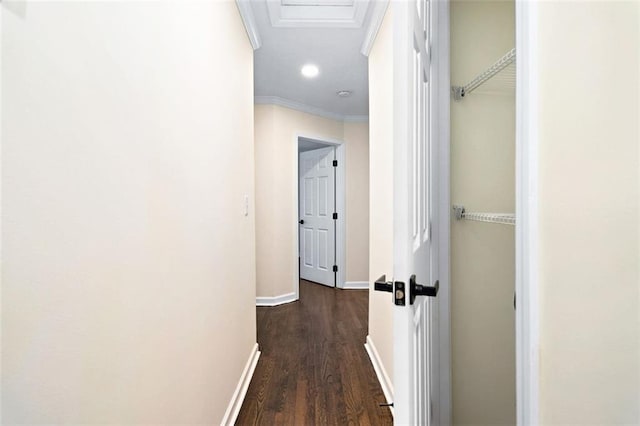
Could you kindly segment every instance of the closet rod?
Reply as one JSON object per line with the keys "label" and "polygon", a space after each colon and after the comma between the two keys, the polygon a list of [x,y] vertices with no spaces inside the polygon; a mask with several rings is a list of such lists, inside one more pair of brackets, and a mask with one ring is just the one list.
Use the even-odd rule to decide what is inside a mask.
{"label": "closet rod", "polygon": [[514,214],[502,213],[488,213],[470,212],[466,212],[465,207],[460,205],[454,205],[453,208],[454,214],[457,220],[468,220],[492,223],[504,224],[509,225],[516,225],[516,219]]}
{"label": "closet rod", "polygon": [[452,87],[454,99],[459,100],[463,99],[467,95],[500,72],[501,71],[515,61],[516,57],[516,51],[514,47],[506,54],[497,61],[486,70],[464,86],[456,86]]}

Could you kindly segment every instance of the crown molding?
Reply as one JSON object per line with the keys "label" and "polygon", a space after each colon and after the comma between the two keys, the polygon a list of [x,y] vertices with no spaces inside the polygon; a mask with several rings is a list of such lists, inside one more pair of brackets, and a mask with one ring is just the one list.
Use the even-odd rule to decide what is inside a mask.
{"label": "crown molding", "polygon": [[261,41],[257,26],[255,20],[252,6],[250,0],[236,0],[236,4],[240,14],[246,31],[250,42],[252,46],[253,50],[259,49],[261,45]]}
{"label": "crown molding", "polygon": [[276,105],[318,116],[329,119],[346,122],[364,122],[368,121],[368,116],[364,115],[344,115],[331,112],[315,107],[298,102],[276,96],[255,96],[254,100],[255,104],[261,104]]}
{"label": "crown molding", "polygon": [[389,4],[389,0],[378,0],[373,2],[373,7],[369,24],[366,35],[361,48],[361,52],[364,56],[368,57],[381,26],[387,9]]}
{"label": "crown molding", "polygon": [[255,96],[255,104],[271,104],[280,106],[319,116],[339,121],[343,121],[344,116],[339,114],[334,113],[315,107],[304,104],[299,102],[286,99],[275,96]]}

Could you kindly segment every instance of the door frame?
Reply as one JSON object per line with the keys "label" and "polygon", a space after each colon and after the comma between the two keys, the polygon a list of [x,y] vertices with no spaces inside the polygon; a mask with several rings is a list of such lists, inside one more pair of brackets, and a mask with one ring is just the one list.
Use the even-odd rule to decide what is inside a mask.
{"label": "door frame", "polygon": [[537,3],[532,1],[516,1],[515,24],[517,58],[516,63],[516,221],[515,241],[516,279],[515,285],[517,308],[515,313],[516,347],[516,388],[517,426],[537,425],[539,421],[539,311],[538,256],[537,252],[538,242],[538,132],[537,107],[538,103],[537,44]]}
{"label": "door frame", "polygon": [[439,388],[438,425],[452,425],[452,377],[451,354],[450,256],[450,221],[451,217],[450,204],[450,106],[451,94],[450,71],[450,0],[433,1],[433,14],[436,20],[437,29],[432,33],[431,56],[437,55],[438,60],[432,62],[435,74],[432,94],[439,108],[431,108],[434,119],[431,124],[437,126],[438,143],[434,144],[435,156],[438,160],[438,194],[433,198],[438,200],[438,224],[434,227],[433,232],[438,232],[439,270],[440,289],[436,298],[438,305],[438,327],[434,340],[438,342]]}
{"label": "door frame", "polygon": [[[295,134],[292,153],[296,167],[293,168],[292,181],[294,194],[292,207],[296,220],[292,222],[295,229],[293,234],[294,238],[292,242],[292,264],[295,271],[299,271],[299,226],[298,222],[299,210],[299,159],[298,144],[300,138],[311,140],[315,142],[329,146],[334,146],[338,163],[336,170],[336,178],[335,182],[336,186],[336,210],[338,214],[338,218],[336,221],[336,245],[335,249],[338,271],[336,274],[336,288],[344,288],[346,279],[346,167],[346,154],[344,141],[301,132]],[[295,300],[299,300],[299,272],[294,273],[293,288],[295,294]]]}

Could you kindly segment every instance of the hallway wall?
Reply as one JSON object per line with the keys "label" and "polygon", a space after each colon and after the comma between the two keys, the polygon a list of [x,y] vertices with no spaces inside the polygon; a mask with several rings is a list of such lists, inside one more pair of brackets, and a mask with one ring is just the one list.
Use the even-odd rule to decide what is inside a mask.
{"label": "hallway wall", "polygon": [[[255,315],[253,112],[253,53],[234,2],[2,2],[2,424],[219,424],[256,342]],[[243,216],[244,195],[249,196],[249,216]]]}
{"label": "hallway wall", "polygon": [[540,318],[540,423],[545,425],[560,424],[640,424],[640,220],[640,2],[545,2],[538,5],[537,34],[538,112],[539,116],[538,159],[539,216],[538,235]]}
{"label": "hallway wall", "polygon": [[370,284],[369,301],[369,327],[368,344],[374,347],[386,378],[388,388],[393,389],[393,303],[391,294],[373,290],[374,282],[379,276],[386,274],[388,278],[393,272],[394,261],[393,212],[393,168],[389,166],[389,159],[393,157],[393,22],[392,7],[388,7],[384,19],[369,56],[370,107],[370,189],[370,245],[369,280]]}
{"label": "hallway wall", "polygon": [[[368,223],[368,204],[363,193],[368,193],[368,123],[346,123],[271,104],[257,104],[255,108],[256,236],[257,297],[274,297],[294,293],[298,275],[297,263],[293,264],[293,256],[297,257],[297,234],[298,212],[296,204],[297,192],[294,188],[294,181],[297,177],[297,144],[296,135],[300,134],[314,138],[344,141],[346,149],[346,196],[347,228],[346,281],[367,281],[368,249],[368,228],[362,226]],[[362,216],[360,222],[354,221],[354,214]]]}
{"label": "hallway wall", "polygon": [[346,146],[346,163],[348,168],[346,178],[346,232],[347,236],[346,243],[347,263],[346,278],[347,282],[367,282],[369,274],[369,146],[369,130],[368,123],[360,123],[344,122],[344,139]]}

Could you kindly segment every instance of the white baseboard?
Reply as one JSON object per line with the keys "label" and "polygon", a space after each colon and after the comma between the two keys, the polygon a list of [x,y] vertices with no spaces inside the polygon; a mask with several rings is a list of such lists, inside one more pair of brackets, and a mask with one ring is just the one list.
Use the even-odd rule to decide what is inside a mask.
{"label": "white baseboard", "polygon": [[233,426],[236,420],[243,403],[247,391],[252,377],[258,362],[260,356],[260,352],[258,349],[258,344],[256,343],[251,352],[249,358],[238,383],[221,423],[221,425],[228,426]]}
{"label": "white baseboard", "polygon": [[367,281],[347,281],[344,286],[343,289],[352,289],[365,290],[369,289],[369,282]]}
{"label": "white baseboard", "polygon": [[[387,403],[390,404],[393,402],[393,384],[388,375],[380,358],[377,350],[370,336],[368,334],[364,345],[371,361],[382,389]],[[393,416],[393,407],[389,407]]]}
{"label": "white baseboard", "polygon": [[296,301],[296,293],[289,293],[283,295],[271,297],[256,297],[256,306],[276,306]]}

